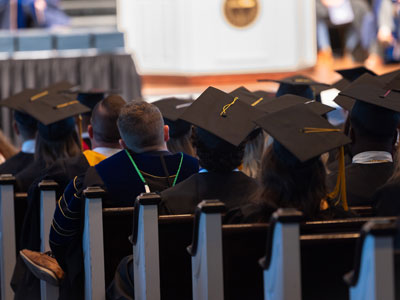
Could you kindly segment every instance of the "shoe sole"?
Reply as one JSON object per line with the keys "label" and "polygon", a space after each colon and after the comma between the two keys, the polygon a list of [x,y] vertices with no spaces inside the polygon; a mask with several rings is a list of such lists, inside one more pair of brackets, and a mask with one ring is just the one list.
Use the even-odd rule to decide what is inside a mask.
{"label": "shoe sole", "polygon": [[28,268],[37,278],[46,282],[54,286],[59,286],[59,281],[55,274],[51,271],[39,265],[34,262],[21,251],[20,250],[20,254],[25,264]]}

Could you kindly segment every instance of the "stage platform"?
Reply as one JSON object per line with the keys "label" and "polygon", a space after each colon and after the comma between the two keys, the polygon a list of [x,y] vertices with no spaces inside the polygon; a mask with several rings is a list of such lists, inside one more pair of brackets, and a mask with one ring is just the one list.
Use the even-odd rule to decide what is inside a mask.
{"label": "stage platform", "polygon": [[[187,77],[183,76],[154,76],[148,75],[142,76],[142,93],[145,98],[151,101],[167,96],[196,96],[203,91],[210,85],[228,92],[242,85],[251,90],[260,90],[275,91],[279,85],[275,83],[257,82],[257,79],[266,78],[277,79],[296,74],[302,74],[310,77],[318,81],[330,84],[340,79],[342,77],[333,70],[355,67],[361,65],[345,59],[337,58],[331,63],[323,62],[319,62],[313,67],[295,72],[275,73],[240,74],[228,75],[207,75]],[[373,68],[373,71],[380,75],[400,68],[400,64],[391,64]]]}

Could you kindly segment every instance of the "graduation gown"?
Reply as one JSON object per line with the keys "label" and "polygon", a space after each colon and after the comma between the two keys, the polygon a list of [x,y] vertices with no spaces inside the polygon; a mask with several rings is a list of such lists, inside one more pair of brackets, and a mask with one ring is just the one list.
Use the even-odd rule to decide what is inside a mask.
{"label": "graduation gown", "polygon": [[[375,192],[391,177],[394,168],[394,164],[390,162],[384,162],[386,163],[366,164],[351,164],[346,167],[346,177],[347,199],[349,206],[367,206],[372,205],[372,198]],[[329,175],[327,179],[327,186],[331,192],[335,186],[337,177],[336,172]]]}
{"label": "graduation gown", "polygon": [[[59,184],[56,190],[57,199],[61,196],[66,186],[73,177],[84,172],[89,168],[90,164],[96,163],[101,157],[106,158],[101,155],[89,150],[74,157],[57,161],[50,167],[41,173],[45,174],[38,177],[29,188],[28,193],[28,206],[25,215],[21,233],[20,242],[21,248],[16,250],[27,249],[40,252],[40,190],[37,185],[43,180],[50,179],[55,181]],[[19,257],[18,259],[11,283],[15,293],[15,299],[40,299],[39,282],[25,267],[25,265]]]}
{"label": "graduation gown", "polygon": [[217,199],[225,203],[227,209],[239,206],[247,202],[248,198],[257,188],[257,182],[252,178],[239,171],[239,172],[234,171],[227,173],[217,173],[213,172],[199,173],[193,175],[186,180],[175,186],[166,190],[161,193],[162,201],[160,205],[160,214],[189,214],[194,213],[196,207],[202,200]]}
{"label": "graduation gown", "polygon": [[0,174],[10,174],[15,175],[23,170],[29,166],[34,160],[34,154],[30,153],[26,153],[21,151],[20,152],[10,158],[0,165]]}
{"label": "graduation gown", "polygon": [[[66,274],[60,289],[60,299],[83,299],[83,284],[84,278],[82,245],[83,221],[84,204],[82,192],[87,186],[100,186],[106,191],[106,195],[103,199],[103,207],[122,207],[133,206],[134,201],[139,194],[145,192],[144,185],[125,151],[121,151],[113,156],[88,169],[85,175],[79,176],[75,179],[74,184],[70,184],[64,192],[66,205],[56,206],[55,219],[57,224],[57,231],[52,229],[50,235],[50,245],[54,255]],[[171,185],[179,168],[181,154],[172,154],[166,151],[139,154],[131,153],[132,157],[148,184],[152,192],[161,191]],[[178,175],[176,182],[182,181],[200,169],[196,158],[183,154],[182,166]],[[76,221],[63,217],[66,212],[73,213]],[[69,237],[65,237],[61,234],[64,229],[68,229]],[[164,160],[166,169],[164,169],[161,156]],[[73,195],[72,199],[67,195]]]}
{"label": "graduation gown", "polygon": [[373,206],[377,216],[400,216],[400,201],[399,197],[400,193],[400,182],[392,182],[384,185],[377,190],[373,197]]}

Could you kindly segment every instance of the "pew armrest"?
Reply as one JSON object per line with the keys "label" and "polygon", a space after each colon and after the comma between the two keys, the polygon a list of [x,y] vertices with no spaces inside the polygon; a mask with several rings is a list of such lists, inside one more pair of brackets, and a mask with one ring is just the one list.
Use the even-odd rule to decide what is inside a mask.
{"label": "pew armrest", "polygon": [[11,174],[1,174],[0,177],[0,185],[15,185],[16,182],[16,178]]}
{"label": "pew armrest", "polygon": [[364,243],[368,235],[372,235],[377,237],[388,236],[393,236],[396,234],[397,230],[396,224],[394,222],[386,221],[369,221],[363,226],[361,230],[359,239],[358,239],[356,248],[355,257],[354,269],[343,276],[344,281],[351,287],[356,286],[359,278],[361,269],[362,255]]}
{"label": "pew armrest", "polygon": [[142,193],[136,198],[134,206],[133,215],[133,221],[132,234],[129,238],[129,239],[132,244],[132,245],[136,245],[137,241],[138,230],[139,214],[139,206],[142,205],[146,206],[147,205],[157,205],[161,202],[161,198],[159,194],[155,193]]}
{"label": "pew armrest", "polygon": [[260,266],[265,270],[269,269],[272,257],[272,247],[275,227],[278,222],[283,223],[297,223],[303,220],[303,214],[299,211],[295,209],[291,208],[281,208],[276,211],[272,214],[270,221],[270,226],[268,231],[267,242],[266,253],[265,257],[261,258],[259,261]]}
{"label": "pew armrest", "polygon": [[47,191],[54,190],[58,187],[58,183],[53,180],[42,180],[38,185],[39,189],[42,191]]}
{"label": "pew armrest", "polygon": [[215,213],[223,213],[225,210],[225,204],[218,200],[204,200],[198,204],[195,211],[194,223],[193,232],[192,244],[187,247],[187,251],[191,256],[195,256],[197,252],[198,244],[198,238],[200,222],[200,217],[202,213],[208,214]]}

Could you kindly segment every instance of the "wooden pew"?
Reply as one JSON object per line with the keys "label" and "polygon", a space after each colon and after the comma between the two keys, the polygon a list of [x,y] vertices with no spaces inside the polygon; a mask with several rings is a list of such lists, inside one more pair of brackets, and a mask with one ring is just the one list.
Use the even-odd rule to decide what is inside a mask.
{"label": "wooden pew", "polygon": [[[304,222],[300,228],[301,235],[302,265],[309,264],[308,269],[302,269],[302,291],[303,299],[319,299],[324,291],[329,291],[324,299],[336,299],[340,297],[347,299],[347,287],[342,279],[343,274],[347,272],[353,267],[355,242],[359,235],[358,231],[370,218],[357,218],[343,220]],[[224,287],[225,299],[242,299],[246,298],[263,299],[262,269],[258,266],[258,259],[265,255],[267,233],[269,224],[241,224],[239,225],[223,225],[223,249],[229,249],[224,251]],[[190,299],[192,294],[191,266],[191,259],[185,248],[192,243],[193,216],[189,215],[180,216],[159,216],[159,240],[161,299]],[[106,287],[113,277],[119,261],[125,256],[131,254],[132,249],[127,237],[132,231],[133,208],[105,208],[103,212],[105,268]],[[328,263],[334,265],[334,269],[328,274],[324,269]]]}
{"label": "wooden pew", "polygon": [[1,299],[5,300],[9,300],[13,299],[13,293],[10,284],[16,260],[15,220],[14,197],[14,193],[15,177],[8,174],[0,175],[0,281]]}
{"label": "wooden pew", "polygon": [[217,200],[203,200],[196,208],[192,243],[187,249],[189,253],[192,257],[191,261],[192,277],[193,300],[211,300],[224,299],[223,276],[222,243],[222,236],[221,215],[225,209],[225,205],[221,202]]}
{"label": "wooden pew", "polygon": [[[56,189],[58,185],[55,181],[51,180],[44,180],[39,183],[40,195],[40,239],[41,237],[40,250],[41,252],[45,252],[50,251],[49,238],[50,230],[56,206]],[[44,300],[58,299],[59,290],[57,286],[52,285],[42,280],[40,282],[40,287],[41,299]]]}
{"label": "wooden pew", "polygon": [[395,300],[394,270],[395,262],[394,262],[393,239],[397,230],[395,222],[386,222],[370,221],[362,227],[360,239],[357,244],[354,270],[344,276],[346,282],[349,286],[350,300],[376,300],[380,299],[391,300]]}
{"label": "wooden pew", "polygon": [[300,236],[299,223],[304,218],[301,212],[294,209],[278,209],[272,216],[270,220],[270,227],[268,232],[266,248],[266,256],[259,260],[260,265],[263,269],[264,289],[264,298],[278,300],[301,300],[301,277],[300,254]]}

